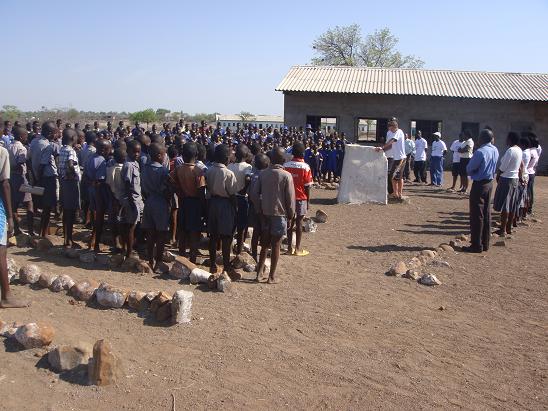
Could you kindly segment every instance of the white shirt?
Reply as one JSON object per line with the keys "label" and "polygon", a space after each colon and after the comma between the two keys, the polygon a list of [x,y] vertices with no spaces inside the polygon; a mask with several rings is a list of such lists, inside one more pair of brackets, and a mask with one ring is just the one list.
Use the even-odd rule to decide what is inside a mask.
{"label": "white shirt", "polygon": [[428,144],[426,140],[426,139],[422,138],[416,139],[415,144],[416,153],[415,156],[415,161],[426,161],[426,149],[428,148]]}
{"label": "white shirt", "polygon": [[505,178],[519,178],[519,171],[523,156],[521,148],[517,146],[513,146],[508,148],[501,160],[500,164],[499,169],[502,173],[501,176]]}
{"label": "white shirt", "polygon": [[445,150],[446,151],[447,149],[446,144],[441,140],[437,140],[439,141],[433,141],[432,144],[432,149],[431,156],[434,157],[442,157]]}
{"label": "white shirt", "polygon": [[461,143],[461,149],[467,148],[467,151],[459,153],[460,154],[460,158],[471,158],[473,154],[473,152],[474,142],[472,138],[470,138]]}
{"label": "white shirt", "polygon": [[461,148],[461,143],[458,139],[452,142],[450,149],[453,153],[452,160],[453,163],[459,163],[460,161],[460,154],[458,150],[459,149]]}
{"label": "white shirt", "polygon": [[[390,151],[394,160],[401,160],[406,158],[405,149],[405,135],[401,129],[397,129],[396,132],[388,131],[386,141],[389,142],[392,140],[397,140],[393,143]],[[386,153],[387,157],[390,156]]]}
{"label": "white shirt", "polygon": [[250,163],[244,162],[234,163],[229,164],[227,168],[234,173],[236,180],[236,184],[237,192],[240,192],[245,186],[245,180],[247,175],[252,175],[252,167]]}
{"label": "white shirt", "polygon": [[530,160],[528,164],[526,164],[527,172],[529,174],[535,174],[536,172],[536,168],[538,163],[539,157],[539,153],[537,148],[532,148],[528,151],[530,151]]}

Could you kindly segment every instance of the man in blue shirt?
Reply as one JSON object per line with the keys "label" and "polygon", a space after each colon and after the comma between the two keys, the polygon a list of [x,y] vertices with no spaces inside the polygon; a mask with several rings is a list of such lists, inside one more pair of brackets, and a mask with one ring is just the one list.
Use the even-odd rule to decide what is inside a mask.
{"label": "man in blue shirt", "polygon": [[495,176],[499,154],[497,148],[492,144],[494,140],[494,136],[492,131],[488,129],[484,129],[480,132],[479,139],[480,147],[473,155],[467,166],[467,172],[473,181],[472,187],[469,200],[470,208],[470,217],[471,247],[463,247],[463,252],[480,253],[489,249],[489,244],[491,233],[491,210],[490,206],[493,187],[493,180]]}

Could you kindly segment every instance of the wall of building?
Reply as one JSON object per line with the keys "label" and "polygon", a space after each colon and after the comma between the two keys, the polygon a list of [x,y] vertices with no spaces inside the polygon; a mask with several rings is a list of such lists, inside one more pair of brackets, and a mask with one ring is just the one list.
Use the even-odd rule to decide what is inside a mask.
{"label": "wall of building", "polygon": [[[284,96],[284,119],[287,126],[305,126],[307,115],[336,117],[338,130],[345,133],[349,141],[355,141],[358,117],[368,119],[397,117],[403,131],[409,134],[412,120],[441,120],[443,139],[449,145],[460,134],[462,122],[478,122],[481,128],[487,125],[492,127],[496,137],[496,145],[500,150],[504,150],[506,136],[509,131],[531,125],[538,137],[544,149],[548,150],[548,104],[544,102],[504,101],[455,98],[417,96],[309,93],[300,93],[286,92]],[[541,156],[539,168],[543,173],[548,173],[548,151]]]}

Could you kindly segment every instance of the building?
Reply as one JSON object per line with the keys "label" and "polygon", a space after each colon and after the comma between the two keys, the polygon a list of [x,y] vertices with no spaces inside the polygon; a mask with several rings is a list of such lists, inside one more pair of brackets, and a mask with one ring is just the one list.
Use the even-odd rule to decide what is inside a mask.
{"label": "building", "polygon": [[[440,131],[445,141],[450,143],[463,129],[469,129],[475,137],[484,126],[489,125],[494,131],[498,148],[504,149],[506,134],[510,131],[532,131],[536,133],[543,147],[548,147],[548,74],[476,72],[463,71],[327,66],[294,66],[288,73],[275,90],[284,92],[284,118],[287,126],[301,126],[309,123],[314,128],[319,128],[326,118],[335,123],[335,128],[344,133],[349,141],[379,143],[384,142],[388,119],[393,116],[398,118],[400,126],[405,132],[413,135],[419,129],[427,139],[436,131]],[[545,173],[548,169],[548,155],[542,155],[538,169]]]}
{"label": "building", "polygon": [[231,131],[235,131],[238,125],[242,128],[245,123],[261,129],[266,129],[270,127],[281,129],[284,125],[284,120],[283,116],[267,115],[254,115],[248,118],[244,118],[240,115],[237,114],[233,115],[226,115],[216,114],[216,122],[221,123],[221,127],[225,129],[230,129]]}

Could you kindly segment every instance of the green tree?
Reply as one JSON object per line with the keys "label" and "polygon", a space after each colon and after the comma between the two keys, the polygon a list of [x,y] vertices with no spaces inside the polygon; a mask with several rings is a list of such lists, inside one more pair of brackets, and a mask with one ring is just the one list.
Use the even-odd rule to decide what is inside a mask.
{"label": "green tree", "polygon": [[135,112],[130,114],[130,120],[133,121],[143,122],[147,124],[147,130],[150,122],[151,123],[152,123],[158,120],[157,119],[156,113],[154,109],[150,108],[142,111]]}
{"label": "green tree", "polygon": [[21,117],[22,114],[20,110],[14,105],[3,105],[2,108],[2,117],[6,120],[13,122]]}
{"label": "green tree", "polygon": [[80,115],[80,113],[78,110],[74,108],[69,108],[71,109],[67,110],[66,115],[67,119],[73,121],[77,119]]}
{"label": "green tree", "polygon": [[313,43],[312,47],[319,56],[312,58],[312,65],[334,65],[380,67],[413,68],[421,68],[425,63],[419,58],[412,55],[403,55],[396,49],[399,39],[387,28],[376,30],[362,39],[360,25],[354,24],[349,26],[337,26],[320,35]]}
{"label": "green tree", "polygon": [[159,120],[162,120],[166,117],[164,116],[172,111],[167,109],[162,108],[158,108],[156,111],[156,115]]}
{"label": "green tree", "polygon": [[241,118],[242,122],[247,122],[255,120],[255,116],[251,113],[246,111],[242,111],[237,115]]}

